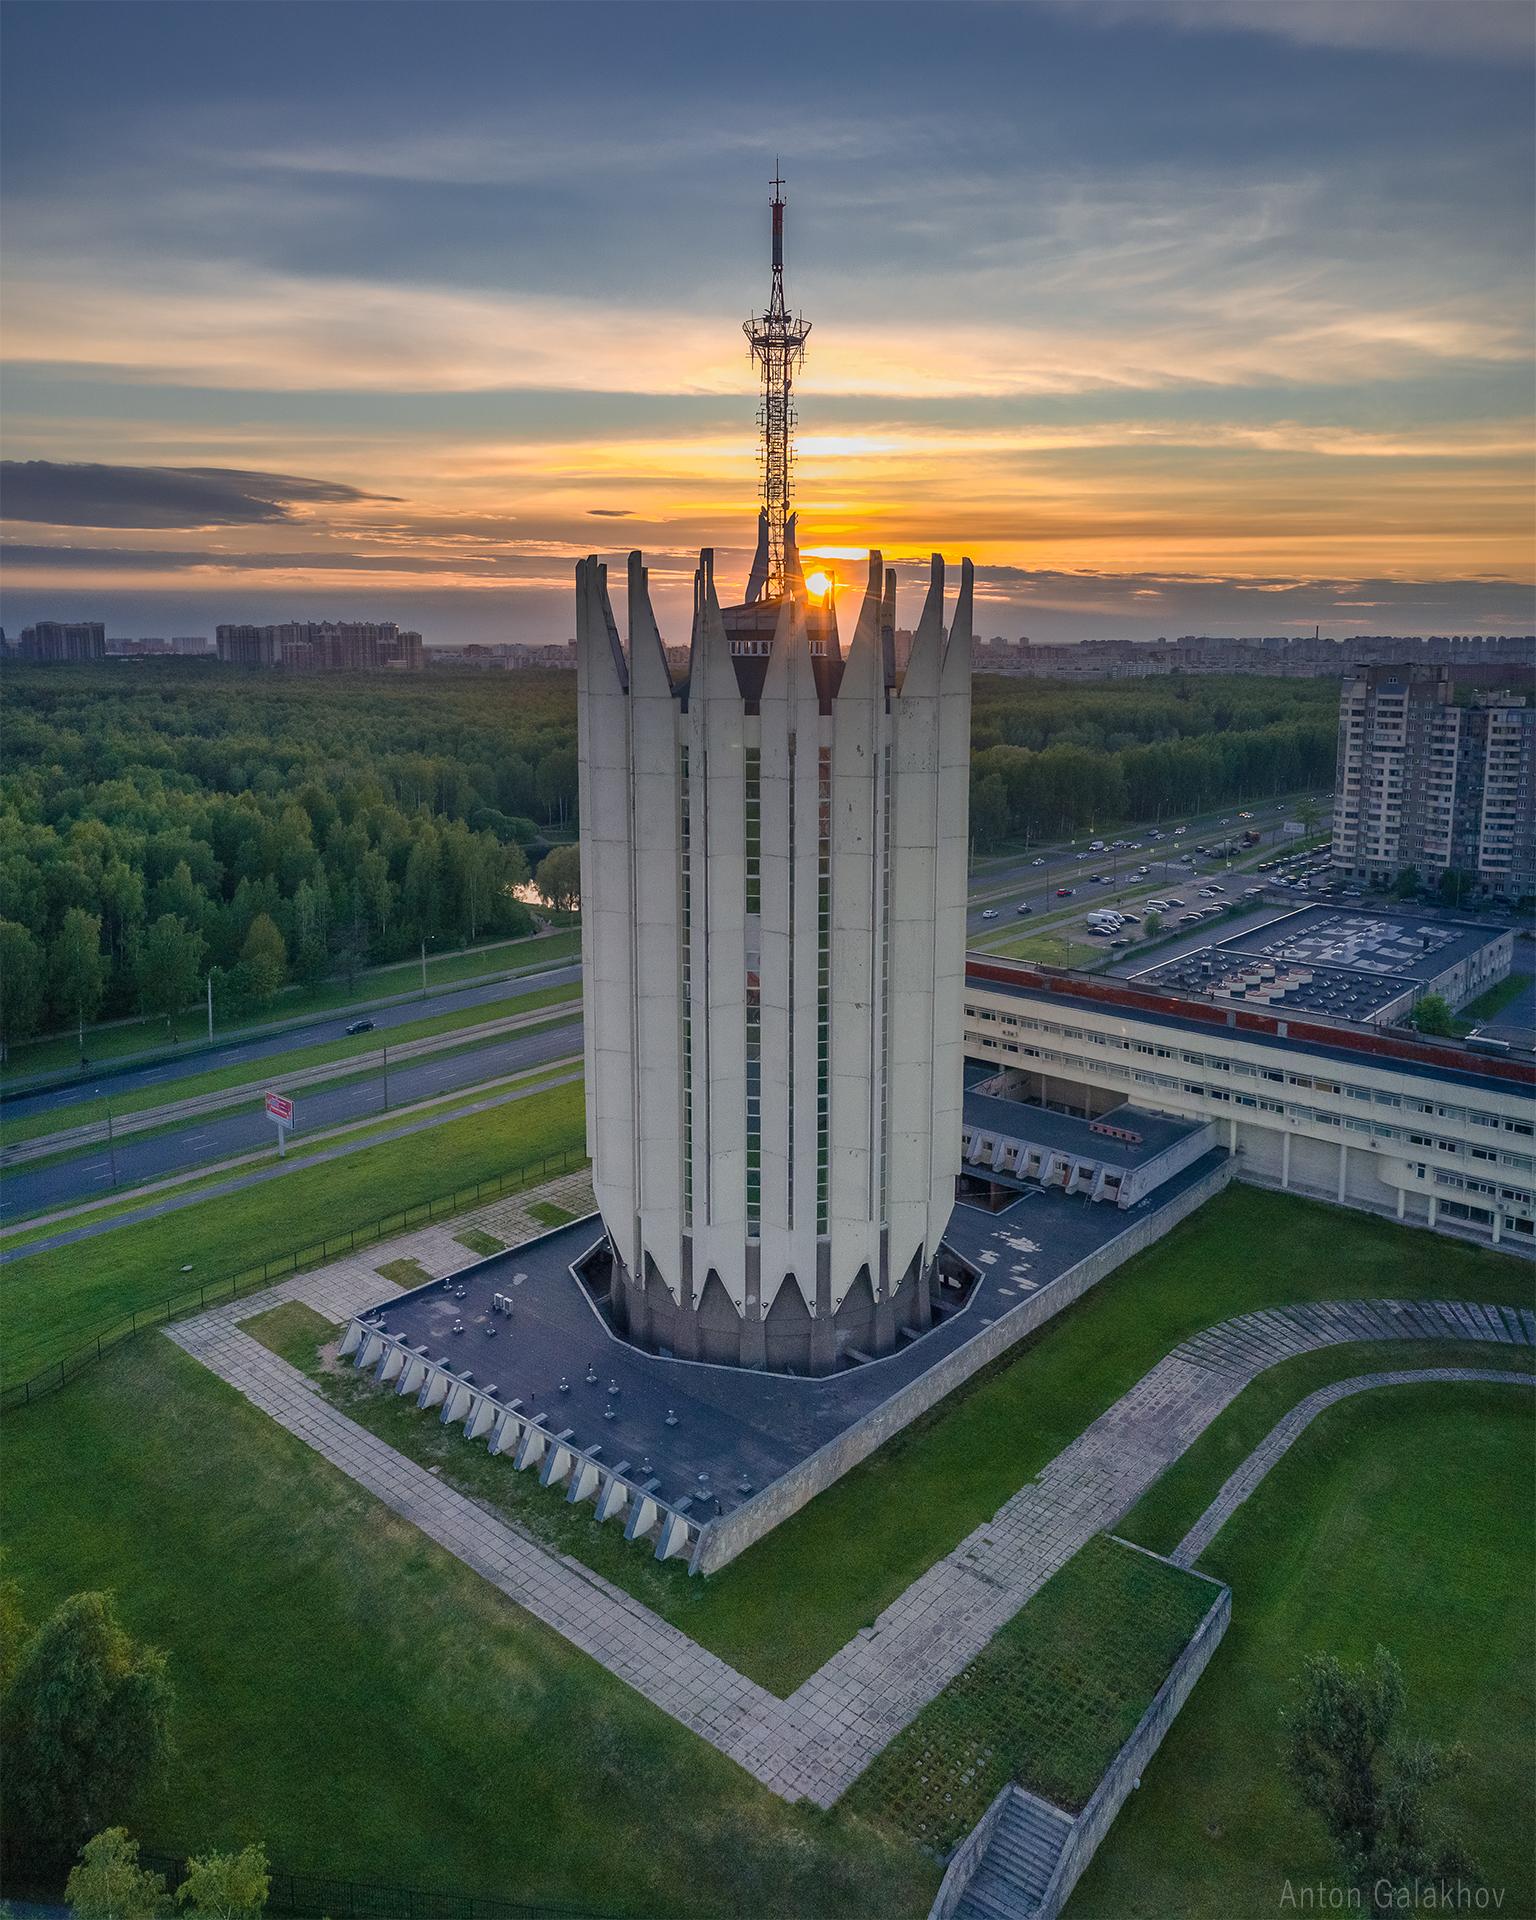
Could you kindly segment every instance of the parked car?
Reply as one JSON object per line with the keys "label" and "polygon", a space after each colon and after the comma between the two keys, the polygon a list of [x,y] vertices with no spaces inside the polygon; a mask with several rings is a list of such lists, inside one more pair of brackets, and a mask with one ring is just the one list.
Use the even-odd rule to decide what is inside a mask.
{"label": "parked car", "polygon": [[1115,938],[1110,942],[1111,948],[1123,948],[1129,944],[1128,938]]}
{"label": "parked car", "polygon": [[1125,911],[1120,915],[1123,920],[1140,924],[1142,916],[1137,913],[1129,911]]}
{"label": "parked car", "polygon": [[370,1019],[361,1019],[352,1023],[345,1028],[345,1033],[350,1036],[369,1032],[374,1029],[374,1022]]}

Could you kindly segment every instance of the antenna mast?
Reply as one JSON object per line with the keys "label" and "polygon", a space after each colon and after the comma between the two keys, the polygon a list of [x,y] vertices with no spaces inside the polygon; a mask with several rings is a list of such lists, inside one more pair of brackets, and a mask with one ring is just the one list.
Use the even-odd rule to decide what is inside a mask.
{"label": "antenna mast", "polygon": [[812,324],[786,314],[783,289],[783,183],[776,168],[772,202],[772,286],[768,311],[743,323],[753,362],[762,368],[763,394],[758,416],[761,435],[759,457],[762,470],[761,491],[767,518],[768,544],[767,597],[780,597],[788,588],[785,569],[786,525],[789,511],[793,457],[791,439],[795,418],[791,395],[793,374],[804,364],[804,344]]}

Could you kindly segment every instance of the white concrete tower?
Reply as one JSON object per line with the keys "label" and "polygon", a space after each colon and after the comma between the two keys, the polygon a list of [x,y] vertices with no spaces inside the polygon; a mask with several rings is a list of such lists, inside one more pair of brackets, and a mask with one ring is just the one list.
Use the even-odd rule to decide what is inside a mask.
{"label": "white concrete tower", "polygon": [[688,678],[672,685],[638,552],[629,561],[627,654],[612,615],[604,566],[593,557],[577,566],[578,703],[587,1120],[596,1191],[612,1254],[610,1304],[615,1324],[638,1344],[710,1361],[829,1372],[843,1349],[889,1351],[901,1326],[930,1324],[930,1273],[960,1172],[972,573],[967,560],[946,641],[939,555],[904,678],[894,675],[895,582],[874,552],[857,629],[844,659],[831,604],[809,595],[791,543],[785,594],[721,610],[709,550],[700,556]]}

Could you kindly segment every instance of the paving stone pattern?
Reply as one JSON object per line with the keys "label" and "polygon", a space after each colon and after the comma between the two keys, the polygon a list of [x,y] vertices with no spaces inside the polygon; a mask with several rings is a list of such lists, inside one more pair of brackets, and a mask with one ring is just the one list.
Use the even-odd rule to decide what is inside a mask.
{"label": "paving stone pattern", "polygon": [[310,1381],[240,1332],[235,1324],[281,1298],[301,1298],[336,1321],[381,1297],[379,1276],[352,1260],[166,1330],[170,1337],[368,1490],[608,1669],[785,1798],[830,1806],[873,1759],[1093,1534],[1112,1525],[1259,1371],[1295,1354],[1345,1342],[1409,1338],[1469,1338],[1526,1346],[1536,1344],[1536,1314],[1453,1302],[1340,1301],[1242,1315],[1203,1332],[1174,1350],[1053,1461],[785,1700],[778,1700],[570,1557],[555,1558],[330,1408]]}
{"label": "paving stone pattern", "polygon": [[[538,1189],[506,1197],[469,1213],[458,1225],[460,1232],[465,1225],[475,1226],[513,1247],[550,1230],[527,1210],[532,1204],[553,1203],[577,1220],[595,1212],[596,1206],[591,1169],[583,1169],[541,1185]],[[459,1249],[461,1266],[466,1258],[463,1249]]]}
{"label": "paving stone pattern", "polygon": [[1239,1468],[1230,1476],[1212,1503],[1169,1557],[1176,1565],[1191,1568],[1238,1506],[1242,1504],[1311,1422],[1325,1408],[1350,1395],[1375,1387],[1438,1381],[1491,1381],[1531,1386],[1531,1373],[1458,1367],[1372,1373],[1333,1383],[1313,1393],[1285,1416]]}

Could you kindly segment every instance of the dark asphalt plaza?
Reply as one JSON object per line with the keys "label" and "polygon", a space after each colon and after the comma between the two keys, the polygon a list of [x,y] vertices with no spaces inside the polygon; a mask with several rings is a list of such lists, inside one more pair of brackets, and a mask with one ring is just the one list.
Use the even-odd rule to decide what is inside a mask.
{"label": "dark asphalt plaza", "polygon": [[[572,1443],[636,1480],[658,1479],[655,1498],[671,1506],[690,1498],[695,1521],[729,1513],[761,1489],[1110,1241],[1172,1205],[1225,1161],[1224,1151],[1214,1149],[1128,1212],[1037,1188],[997,1215],[958,1203],[945,1239],[979,1275],[966,1303],[927,1334],[880,1359],[814,1379],[646,1355],[618,1338],[570,1269],[602,1236],[596,1214],[391,1300],[359,1318],[382,1320],[383,1330],[495,1393],[504,1406],[519,1400],[524,1417],[541,1415],[554,1437],[570,1429]],[[510,1316],[493,1308],[497,1293],[513,1302]]]}

